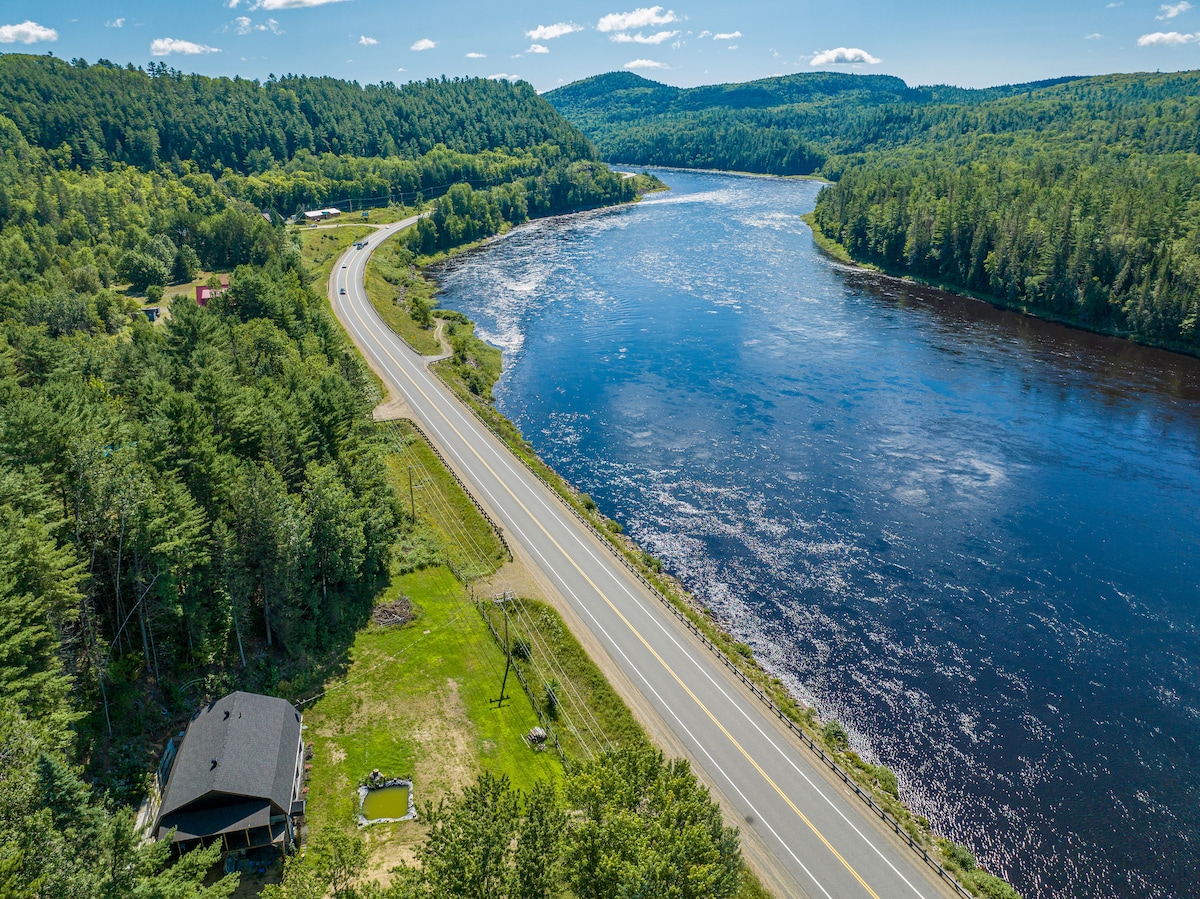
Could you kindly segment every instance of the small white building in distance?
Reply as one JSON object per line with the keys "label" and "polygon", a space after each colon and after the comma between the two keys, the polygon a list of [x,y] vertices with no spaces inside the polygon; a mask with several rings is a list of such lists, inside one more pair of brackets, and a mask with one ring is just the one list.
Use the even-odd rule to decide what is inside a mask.
{"label": "small white building in distance", "polygon": [[304,216],[307,221],[311,222],[328,219],[340,215],[341,211],[336,208],[331,207],[323,209],[304,212]]}

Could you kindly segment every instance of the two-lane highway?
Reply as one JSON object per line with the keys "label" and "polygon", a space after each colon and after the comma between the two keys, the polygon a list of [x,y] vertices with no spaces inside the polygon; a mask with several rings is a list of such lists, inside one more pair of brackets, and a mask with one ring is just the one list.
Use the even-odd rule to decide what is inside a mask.
{"label": "two-lane highway", "polygon": [[952,895],[911,852],[879,830],[858,801],[828,780],[802,748],[660,604],[450,392],[419,357],[380,320],[366,296],[362,281],[370,252],[393,233],[416,222],[414,217],[375,232],[365,250],[350,249],[335,265],[328,289],[335,311],[360,349],[368,355],[472,490],[496,516],[511,542],[520,543],[540,568],[690,756],[698,775],[731,805],[744,833],[750,829],[775,858],[773,885],[787,895],[848,899],[932,899]]}

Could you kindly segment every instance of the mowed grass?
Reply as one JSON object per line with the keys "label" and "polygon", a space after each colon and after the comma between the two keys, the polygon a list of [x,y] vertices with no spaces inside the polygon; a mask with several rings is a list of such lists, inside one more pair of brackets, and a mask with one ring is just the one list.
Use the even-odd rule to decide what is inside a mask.
{"label": "mowed grass", "polygon": [[[489,701],[499,696],[505,658],[487,631],[465,588],[446,567],[438,566],[396,577],[383,602],[404,593],[414,601],[415,620],[399,628],[368,627],[358,635],[350,651],[351,663],[344,679],[328,684],[325,693],[305,709],[305,739],[314,743],[307,813],[314,832],[326,827],[353,828],[357,802],[356,787],[377,767],[384,776],[412,776],[417,806],[459,790],[484,770],[506,775],[516,786],[527,790],[538,779],[560,780],[563,771],[555,755],[530,749],[523,737],[538,721],[531,705],[510,677],[509,699],[501,708]],[[374,854],[393,863],[404,855],[393,851],[420,839],[419,822],[372,825],[369,835]]]}
{"label": "mowed grass", "polygon": [[375,229],[366,225],[348,224],[332,228],[306,227],[297,229],[301,250],[301,254],[310,274],[310,284],[323,296],[336,258],[351,244],[375,233]]}
{"label": "mowed grass", "polygon": [[[418,522],[398,547],[392,582],[376,603],[387,604],[404,595],[412,602],[414,619],[396,628],[366,627],[355,636],[344,677],[325,684],[323,693],[305,707],[305,740],[314,743],[307,816],[314,832],[327,827],[354,829],[358,787],[376,767],[385,776],[412,776],[417,806],[461,789],[485,770],[505,775],[519,788],[528,789],[539,779],[561,780],[563,772],[556,754],[533,751],[523,738],[539,721],[533,707],[510,675],[507,701],[500,707],[490,701],[499,696],[505,661],[464,584],[444,561],[476,576],[493,573],[506,558],[495,533],[410,423],[384,423],[395,450],[386,461],[399,496],[408,499],[408,467],[413,466]],[[373,866],[381,870],[407,859],[424,832],[419,822],[374,825],[363,832],[371,846]]]}

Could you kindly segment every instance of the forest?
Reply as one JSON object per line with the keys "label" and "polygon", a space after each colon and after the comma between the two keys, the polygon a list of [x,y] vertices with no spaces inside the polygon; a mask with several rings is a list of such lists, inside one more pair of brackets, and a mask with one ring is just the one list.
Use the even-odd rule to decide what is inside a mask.
{"label": "forest", "polygon": [[910,88],[895,78],[811,73],[737,85],[677,89],[622,72],[599,76],[548,93],[547,99],[595,140],[603,158],[629,163],[707,167],[783,175],[818,174],[833,182],[819,195],[813,225],[858,261],[1042,315],[1192,353],[1200,352],[1200,233],[1200,193],[1200,72],[1100,76],[973,90],[944,87]]}
{"label": "forest", "polygon": [[[156,746],[205,700],[237,688],[289,694],[321,682],[348,637],[367,620],[398,537],[413,525],[386,476],[381,442],[370,420],[378,389],[311,281],[295,237],[281,218],[295,207],[369,196],[375,205],[435,202],[433,241],[441,248],[537,216],[631,199],[630,185],[596,161],[593,147],[524,84],[445,80],[397,88],[298,78],[259,83],[8,54],[0,57],[0,773],[0,897],[226,897],[234,879],[202,883],[215,854],[196,852],[171,865],[164,844],[141,845],[129,806],[143,791]],[[206,272],[230,286],[203,309],[185,295],[154,325],[141,308],[171,284],[190,284]]]}

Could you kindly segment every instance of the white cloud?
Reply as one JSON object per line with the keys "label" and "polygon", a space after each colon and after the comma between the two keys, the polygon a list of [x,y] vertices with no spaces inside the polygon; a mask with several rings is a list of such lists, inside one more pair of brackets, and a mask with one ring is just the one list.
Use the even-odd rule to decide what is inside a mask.
{"label": "white cloud", "polygon": [[465,54],[465,58],[472,59],[481,59],[486,58],[486,54],[477,52],[469,52]]}
{"label": "white cloud", "polygon": [[713,36],[713,40],[720,41],[737,39],[743,36],[739,29],[739,31],[724,33],[718,33]]}
{"label": "white cloud", "polygon": [[862,63],[871,64],[878,64],[882,61],[862,49],[840,47],[819,52],[811,59],[812,66]]}
{"label": "white cloud", "polygon": [[506,73],[498,73],[487,76],[489,80],[494,80],[498,81],[502,80],[509,81],[515,81],[520,80],[520,76],[518,75]]}
{"label": "white cloud", "polygon": [[651,35],[647,35],[640,32],[632,35],[622,32],[611,35],[610,40],[619,43],[634,43],[652,45],[657,45],[677,36],[680,31],[662,31]]}
{"label": "white cloud", "polygon": [[[247,35],[253,32],[269,32],[279,35],[286,33],[279,27],[278,21],[272,18],[266,20],[264,24],[254,25],[250,17],[246,16],[238,16],[233,20],[232,29],[237,35]],[[231,26],[225,26],[224,31],[229,31]]]}
{"label": "white cloud", "polygon": [[598,30],[605,33],[630,30],[671,23],[677,21],[677,17],[673,11],[663,12],[661,6],[639,8],[627,13],[616,13],[607,15],[601,18],[596,26]]}
{"label": "white cloud", "polygon": [[407,68],[401,67],[396,70],[399,73],[403,73],[407,72]]}
{"label": "white cloud", "polygon": [[189,41],[170,38],[160,38],[153,40],[150,50],[152,56],[163,56],[175,53],[190,55],[195,55],[222,52],[217,48]]}
{"label": "white cloud", "polygon": [[0,26],[0,43],[7,44],[19,42],[27,45],[43,41],[56,41],[59,33],[54,29],[43,26],[27,19],[24,23]]}
{"label": "white cloud", "polygon": [[1107,4],[1106,8],[1109,9],[1116,8],[1124,6],[1123,0],[1120,0],[1120,2],[1111,2]]}
{"label": "white cloud", "polygon": [[625,64],[624,68],[628,70],[645,69],[664,69],[669,67],[664,63],[649,59],[635,59]]}
{"label": "white cloud", "polygon": [[439,43],[427,38],[423,38],[411,44],[410,50],[418,52],[429,50],[435,48]]}
{"label": "white cloud", "polygon": [[255,10],[262,9],[271,11],[285,9],[310,8],[343,1],[344,0],[257,0],[251,8]]}
{"label": "white cloud", "polygon": [[540,44],[534,43],[525,51],[526,53],[541,54],[545,54],[550,52],[548,47]]}
{"label": "white cloud", "polygon": [[232,9],[237,8],[239,4],[239,0],[229,0],[226,4],[226,8]]}
{"label": "white cloud", "polygon": [[1165,46],[1176,46],[1200,41],[1200,33],[1193,34],[1174,32],[1157,32],[1143,35],[1137,41],[1138,47]]}
{"label": "white cloud", "polygon": [[703,39],[708,37],[712,35],[712,32],[708,30],[704,30],[698,35],[698,39]]}
{"label": "white cloud", "polygon": [[367,46],[373,46],[378,44],[378,40],[364,35],[360,37],[358,42],[360,45]]}
{"label": "white cloud", "polygon": [[114,20],[105,23],[105,27],[114,28],[122,28],[126,20],[125,17],[121,17]]}
{"label": "white cloud", "polygon": [[1155,17],[1160,21],[1172,19],[1189,10],[1192,8],[1191,4],[1185,0],[1180,0],[1180,2],[1173,4],[1163,4],[1160,8],[1160,15]]}
{"label": "white cloud", "polygon": [[534,41],[548,40],[556,38],[583,30],[583,26],[573,23],[562,22],[550,25],[540,25],[526,33],[527,37]]}
{"label": "white cloud", "polygon": [[1084,40],[1097,40],[1102,38],[1103,36],[1101,33],[1096,32],[1084,35]]}

